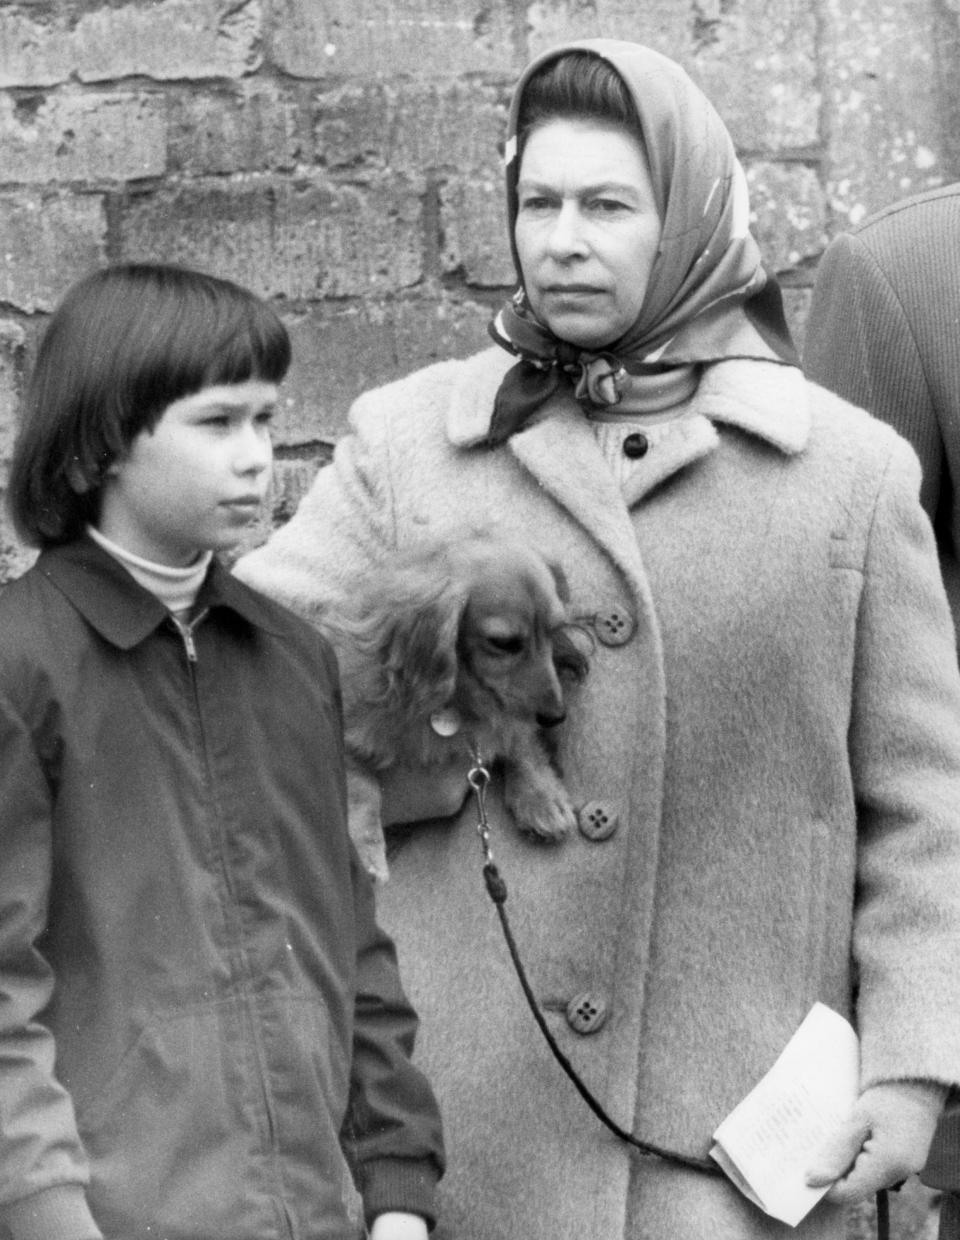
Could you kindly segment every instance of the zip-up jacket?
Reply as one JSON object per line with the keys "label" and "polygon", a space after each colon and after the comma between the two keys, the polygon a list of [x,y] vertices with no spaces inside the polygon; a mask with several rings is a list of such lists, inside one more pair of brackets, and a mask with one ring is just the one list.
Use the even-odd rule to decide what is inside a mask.
{"label": "zip-up jacket", "polygon": [[330,649],[310,627],[213,565],[197,600],[198,619],[186,630],[111,557],[87,539],[45,552],[31,570],[0,592],[0,1220],[17,1240],[85,1240],[101,1233],[124,1240],[341,1240],[362,1235],[363,1219],[392,1208],[434,1218],[433,1191],[443,1165],[439,1118],[427,1081],[409,1064],[417,1021],[399,985],[393,944],[375,925],[371,890],[347,841],[338,678]]}

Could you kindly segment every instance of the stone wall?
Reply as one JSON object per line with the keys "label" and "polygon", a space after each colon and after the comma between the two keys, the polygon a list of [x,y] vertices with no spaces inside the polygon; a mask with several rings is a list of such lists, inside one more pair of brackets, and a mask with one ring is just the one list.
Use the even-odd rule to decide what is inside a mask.
{"label": "stone wall", "polygon": [[[498,149],[510,85],[530,55],[568,36],[605,34],[645,41],[682,61],[712,97],[731,129],[750,181],[758,237],[769,263],[782,277],[791,321],[800,338],[816,261],[830,235],[898,196],[960,178],[960,0],[317,0],[0,0],[0,487],[6,469],[22,383],[40,328],[66,286],[95,264],[138,257],[181,261],[233,277],[276,302],[291,330],[297,354],[279,423],[275,520],[288,514],[341,429],[348,403],[362,389],[437,358],[466,353],[485,342],[485,322],[513,278],[503,227]],[[0,528],[0,580],[21,570],[26,561],[4,518]]]}
{"label": "stone wall", "polygon": [[[0,489],[9,458],[23,380],[45,319],[69,283],[96,264],[133,258],[183,261],[237,279],[274,301],[291,329],[296,355],[278,424],[274,520],[288,515],[339,433],[350,401],[362,389],[439,358],[467,353],[486,342],[485,323],[513,279],[504,233],[498,153],[510,85],[530,55],[566,37],[603,34],[645,41],[681,61],[711,96],[730,128],[749,176],[759,243],[784,284],[790,319],[800,339],[817,258],[831,235],[899,196],[960,178],[960,0],[375,0],[0,0]],[[924,1196],[913,1190],[894,1201],[902,1238],[929,1234]],[[0,580],[18,573],[30,559],[0,519]],[[867,1214],[851,1220],[852,1235],[867,1235]]]}

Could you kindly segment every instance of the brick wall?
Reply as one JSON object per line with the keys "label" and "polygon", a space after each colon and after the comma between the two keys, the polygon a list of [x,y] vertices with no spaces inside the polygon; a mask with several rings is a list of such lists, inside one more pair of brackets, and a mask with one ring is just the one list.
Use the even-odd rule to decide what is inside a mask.
{"label": "brick wall", "polygon": [[[96,263],[131,258],[173,259],[231,276],[276,302],[292,332],[297,354],[279,424],[275,520],[289,513],[340,430],[348,403],[361,389],[437,358],[469,352],[484,342],[487,316],[512,281],[503,223],[498,148],[510,85],[529,55],[567,36],[607,34],[645,41],[680,60],[702,84],[728,123],[748,172],[760,245],[784,282],[790,318],[800,337],[815,263],[828,237],[867,212],[909,192],[960,177],[960,0],[444,0],[0,0],[0,487],[7,464],[20,391],[39,329],[66,286]],[[0,522],[0,580],[21,570],[26,561],[4,518]]]}

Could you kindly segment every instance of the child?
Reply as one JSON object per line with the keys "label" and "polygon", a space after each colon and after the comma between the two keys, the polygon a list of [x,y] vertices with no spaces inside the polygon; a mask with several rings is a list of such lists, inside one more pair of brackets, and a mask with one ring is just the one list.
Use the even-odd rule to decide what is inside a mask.
{"label": "child", "polygon": [[291,352],[286,331],[270,307],[232,283],[175,267],[133,265],[100,270],[75,286],[52,317],[37,359],[11,471],[9,498],[18,530],[43,550],[35,566],[0,595],[0,1225],[16,1240],[269,1240],[345,1240],[363,1235],[363,1213],[375,1240],[419,1240],[433,1221],[433,1194],[443,1166],[439,1119],[429,1087],[410,1062],[416,1019],[399,986],[393,946],[374,924],[370,889],[350,850],[346,828],[337,674],[330,650],[311,628],[231,577],[213,556],[236,545],[264,499],[271,459],[270,422]]}

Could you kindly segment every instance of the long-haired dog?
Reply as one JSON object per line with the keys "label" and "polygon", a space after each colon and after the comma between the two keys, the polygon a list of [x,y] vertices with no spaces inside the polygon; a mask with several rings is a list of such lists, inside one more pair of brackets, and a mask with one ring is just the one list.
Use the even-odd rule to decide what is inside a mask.
{"label": "long-haired dog", "polygon": [[367,870],[380,880],[388,876],[380,803],[380,778],[396,767],[463,769],[465,797],[468,771],[478,754],[488,766],[496,762],[504,769],[504,802],[519,828],[549,841],[563,836],[576,821],[571,801],[554,766],[547,733],[565,717],[564,688],[585,674],[588,661],[571,634],[567,618],[568,591],[562,572],[524,544],[487,535],[469,535],[451,542],[424,544],[394,557],[340,604],[326,609],[319,623],[337,650],[343,687],[351,832]]}

